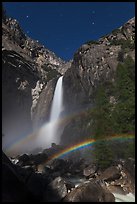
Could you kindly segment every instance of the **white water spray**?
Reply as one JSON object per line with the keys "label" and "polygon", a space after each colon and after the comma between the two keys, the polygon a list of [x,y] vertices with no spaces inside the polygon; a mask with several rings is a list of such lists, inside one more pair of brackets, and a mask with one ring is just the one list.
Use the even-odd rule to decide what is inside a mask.
{"label": "white water spray", "polygon": [[50,122],[55,121],[57,121],[59,117],[62,110],[63,102],[63,93],[62,82],[63,76],[62,76],[58,79],[54,94],[52,105],[50,117]]}
{"label": "white water spray", "polygon": [[44,125],[39,132],[38,142],[40,146],[44,148],[46,147],[50,147],[52,142],[58,144],[59,143],[61,131],[59,127],[59,123],[60,115],[63,109],[63,89],[62,85],[63,77],[62,75],[58,80],[56,86],[52,103],[51,109],[50,118],[49,122]]}
{"label": "white water spray", "polygon": [[126,195],[119,194],[117,193],[113,193],[113,194],[115,197],[115,202],[135,202],[135,196],[131,193],[130,193]]}
{"label": "white water spray", "polygon": [[62,82],[63,76],[62,76],[58,79],[54,94],[51,110],[49,125],[49,129],[48,136],[50,141],[53,142],[58,143],[59,141],[59,121],[60,113],[62,112],[63,104],[63,93]]}

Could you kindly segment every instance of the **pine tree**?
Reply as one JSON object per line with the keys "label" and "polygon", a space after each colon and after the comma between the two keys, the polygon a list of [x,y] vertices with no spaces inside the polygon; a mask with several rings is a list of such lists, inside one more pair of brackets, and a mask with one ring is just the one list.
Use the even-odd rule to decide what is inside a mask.
{"label": "pine tree", "polygon": [[118,64],[116,75],[115,86],[116,92],[115,96],[117,99],[117,103],[113,112],[113,116],[116,122],[115,124],[116,124],[115,128],[117,133],[129,133],[134,132],[135,124],[135,77],[134,79],[135,71],[135,66],[133,61],[131,57],[128,56],[122,64]]}

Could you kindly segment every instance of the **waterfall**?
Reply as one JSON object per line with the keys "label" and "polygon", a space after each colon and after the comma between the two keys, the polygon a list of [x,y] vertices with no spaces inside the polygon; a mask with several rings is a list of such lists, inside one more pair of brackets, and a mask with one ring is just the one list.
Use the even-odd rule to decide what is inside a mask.
{"label": "waterfall", "polygon": [[50,122],[55,121],[57,121],[59,117],[62,110],[63,102],[63,93],[62,82],[63,76],[62,76],[58,79],[54,94],[52,105],[50,117]]}
{"label": "waterfall", "polygon": [[58,80],[55,89],[53,99],[51,107],[50,118],[48,123],[47,123],[40,129],[37,143],[43,148],[46,148],[51,146],[51,143],[55,143],[58,144],[60,139],[60,135],[62,131],[61,131],[59,127],[60,115],[63,109],[63,89],[62,85],[63,77],[62,75]]}
{"label": "waterfall", "polygon": [[51,141],[50,145],[52,142],[57,143],[59,142],[59,123],[60,113],[62,112],[63,104],[63,91],[62,84],[63,76],[62,76],[58,79],[57,84],[55,90],[53,99],[52,104],[49,123],[49,128],[48,133],[49,141]]}

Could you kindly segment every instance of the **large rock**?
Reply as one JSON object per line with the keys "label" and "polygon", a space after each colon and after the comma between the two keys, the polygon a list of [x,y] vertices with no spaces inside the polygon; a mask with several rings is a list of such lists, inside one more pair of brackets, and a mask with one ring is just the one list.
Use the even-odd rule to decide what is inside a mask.
{"label": "large rock", "polygon": [[15,164],[14,166],[2,151],[2,202],[26,202],[30,201],[30,202],[35,200],[35,196],[32,195],[25,184],[22,180],[15,166]]}
{"label": "large rock", "polygon": [[97,170],[97,166],[95,165],[90,165],[83,170],[83,175],[87,177],[89,177],[90,175],[90,177],[94,176]]}
{"label": "large rock", "polygon": [[18,163],[18,164],[24,166],[30,163],[30,158],[28,154],[24,154],[18,157],[19,162]]}
{"label": "large rock", "polygon": [[58,172],[63,173],[68,171],[69,169],[69,163],[65,160],[61,159],[57,158],[59,159],[55,159],[49,163],[50,168],[55,172]]}
{"label": "large rock", "polygon": [[26,183],[26,185],[30,192],[34,195],[35,195],[36,199],[41,201],[43,199],[44,185],[44,180],[42,176],[43,175],[32,173],[29,177]]}
{"label": "large rock", "polygon": [[120,173],[119,167],[118,169],[116,166],[112,166],[108,168],[103,172],[102,173],[100,176],[100,180],[101,179],[105,181],[113,181],[119,179],[121,175],[121,171]]}
{"label": "large rock", "polygon": [[117,167],[119,168],[120,172],[121,175],[119,179],[111,181],[109,185],[112,186],[121,186],[124,192],[127,193],[133,193],[134,195],[135,191],[135,160],[131,158],[129,158],[127,159],[120,162],[119,161]]}
{"label": "large rock", "polygon": [[110,192],[107,188],[102,187],[99,183],[95,182],[88,182],[90,183],[85,183],[79,186],[73,190],[69,193],[67,195],[63,200],[63,202],[114,202],[115,200],[114,196]]}
{"label": "large rock", "polygon": [[63,198],[67,195],[67,188],[65,182],[61,177],[58,177],[56,178],[50,183],[49,184],[47,187],[45,192],[44,195],[43,201],[46,202],[60,202],[62,199]]}
{"label": "large rock", "polygon": [[128,158],[125,162],[123,166],[124,166],[124,167],[129,173],[133,180],[135,181],[135,159],[131,158]]}

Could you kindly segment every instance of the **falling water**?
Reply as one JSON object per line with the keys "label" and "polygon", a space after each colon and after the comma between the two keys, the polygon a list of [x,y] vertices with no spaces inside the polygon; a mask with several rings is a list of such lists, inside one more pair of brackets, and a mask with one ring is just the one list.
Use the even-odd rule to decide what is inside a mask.
{"label": "falling water", "polygon": [[57,84],[55,90],[53,99],[52,104],[50,117],[49,126],[48,136],[50,141],[53,142],[58,143],[59,141],[59,121],[60,113],[62,112],[63,104],[63,93],[62,82],[63,76],[62,76],[58,79]]}
{"label": "falling water", "polygon": [[57,121],[59,117],[62,110],[63,102],[62,98],[63,100],[62,94],[63,96],[62,82],[63,76],[62,76],[58,79],[54,94],[52,105],[50,117],[50,122]]}
{"label": "falling water", "polygon": [[59,142],[61,131],[59,127],[59,123],[60,115],[63,109],[63,89],[62,85],[63,77],[62,75],[58,80],[56,86],[52,103],[50,117],[49,122],[44,125],[41,129],[39,133],[38,143],[39,143],[41,147],[45,148],[46,147],[50,147],[52,142],[58,144]]}

